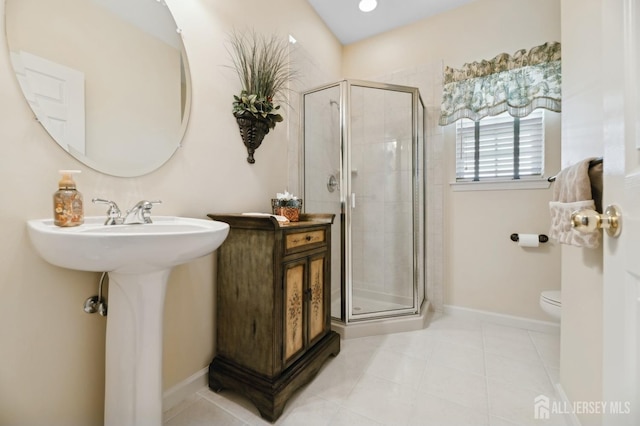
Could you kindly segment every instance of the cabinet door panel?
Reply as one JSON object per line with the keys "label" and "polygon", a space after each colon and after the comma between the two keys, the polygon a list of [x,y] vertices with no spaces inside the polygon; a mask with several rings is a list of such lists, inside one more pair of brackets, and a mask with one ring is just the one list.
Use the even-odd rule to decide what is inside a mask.
{"label": "cabinet door panel", "polygon": [[310,265],[310,271],[309,284],[310,294],[309,317],[309,340],[312,341],[323,333],[325,324],[324,288],[325,278],[325,258],[322,257],[311,260]]}
{"label": "cabinet door panel", "polygon": [[304,330],[303,309],[304,287],[305,263],[301,264],[291,264],[286,267],[284,287],[285,307],[285,328],[284,332],[285,338],[285,351],[284,355],[285,361],[304,348]]}

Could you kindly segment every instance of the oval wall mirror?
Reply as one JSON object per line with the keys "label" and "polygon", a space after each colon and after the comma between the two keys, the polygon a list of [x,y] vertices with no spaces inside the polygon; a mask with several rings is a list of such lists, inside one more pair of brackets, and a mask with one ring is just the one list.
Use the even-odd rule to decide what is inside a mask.
{"label": "oval wall mirror", "polygon": [[107,174],[124,177],[140,176],[156,170],[170,158],[179,146],[185,131],[190,109],[190,79],[184,46],[177,26],[164,0],[5,0],[6,38],[17,80],[36,117],[59,146],[89,167]]}

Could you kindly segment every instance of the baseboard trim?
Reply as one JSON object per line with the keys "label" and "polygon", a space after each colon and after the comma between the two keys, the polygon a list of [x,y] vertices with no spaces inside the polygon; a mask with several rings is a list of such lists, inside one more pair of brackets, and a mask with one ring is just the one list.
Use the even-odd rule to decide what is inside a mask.
{"label": "baseboard trim", "polygon": [[190,396],[203,388],[208,386],[208,367],[207,367],[200,370],[181,382],[163,392],[163,411],[165,412],[179,404]]}
{"label": "baseboard trim", "polygon": [[554,322],[544,321],[491,312],[450,305],[444,305],[444,313],[449,315],[471,320],[481,321],[535,331],[554,334],[560,334],[560,324]]}

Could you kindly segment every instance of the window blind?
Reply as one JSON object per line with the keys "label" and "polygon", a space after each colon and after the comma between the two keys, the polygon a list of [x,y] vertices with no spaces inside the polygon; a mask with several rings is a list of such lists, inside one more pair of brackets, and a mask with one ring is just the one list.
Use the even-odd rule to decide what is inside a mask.
{"label": "window blind", "polygon": [[517,179],[522,177],[541,176],[543,172],[544,152],[544,115],[542,110],[538,109],[525,117],[517,119],[506,113],[491,117],[486,117],[479,121],[476,127],[476,122],[466,119],[457,121],[456,179],[460,181],[486,180],[490,179],[504,180]]}

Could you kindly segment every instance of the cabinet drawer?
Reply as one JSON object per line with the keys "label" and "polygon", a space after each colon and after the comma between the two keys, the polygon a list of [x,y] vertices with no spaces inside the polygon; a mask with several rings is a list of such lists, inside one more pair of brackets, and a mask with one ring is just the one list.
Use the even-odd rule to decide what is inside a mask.
{"label": "cabinet drawer", "polygon": [[307,248],[307,246],[314,246],[319,244],[323,244],[327,241],[324,228],[319,230],[312,230],[304,232],[290,233],[285,236],[285,252]]}

